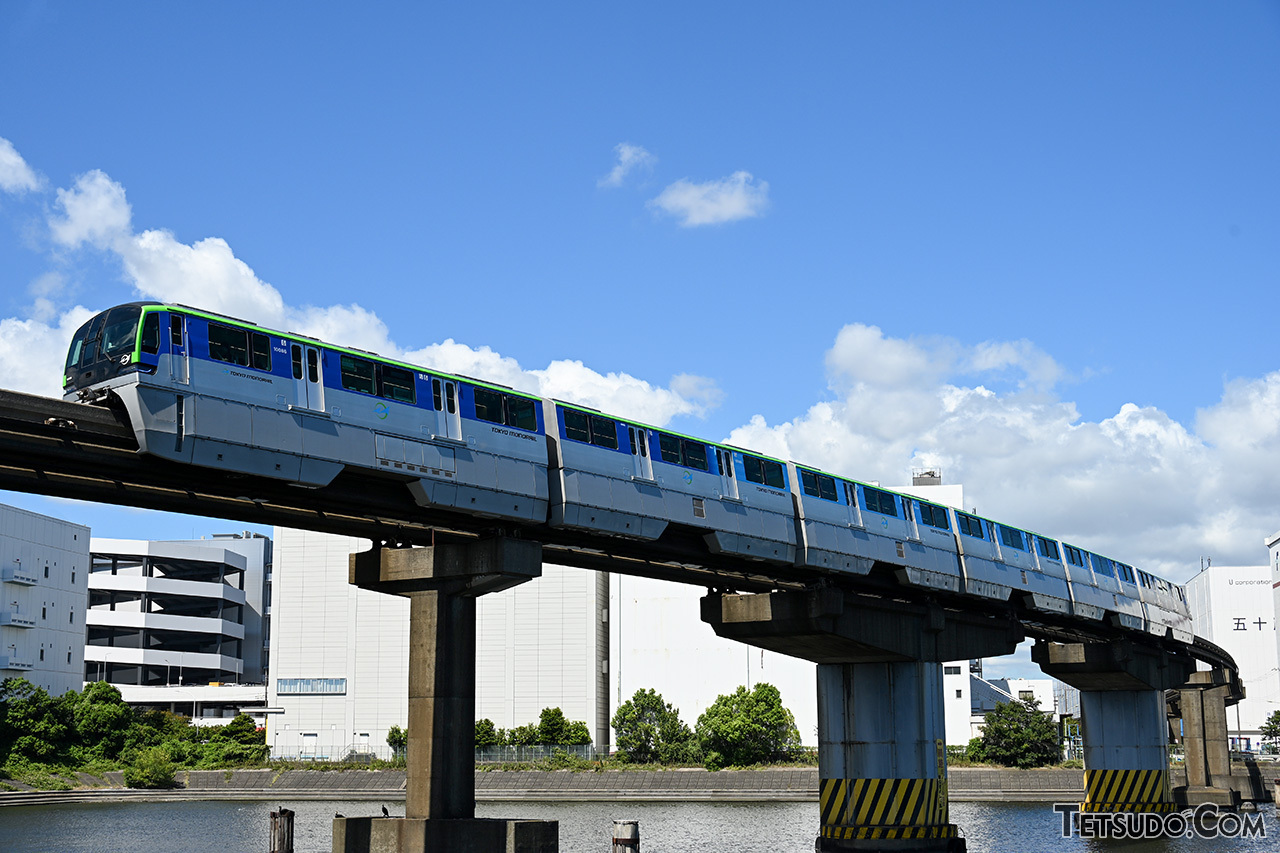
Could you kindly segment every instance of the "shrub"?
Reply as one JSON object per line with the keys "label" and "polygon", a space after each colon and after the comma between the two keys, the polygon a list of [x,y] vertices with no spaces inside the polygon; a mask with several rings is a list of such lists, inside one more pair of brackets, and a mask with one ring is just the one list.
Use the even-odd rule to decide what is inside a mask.
{"label": "shrub", "polygon": [[123,774],[126,785],[132,788],[168,788],[174,786],[175,768],[166,749],[162,747],[149,747],[139,751],[134,762],[125,768]]}

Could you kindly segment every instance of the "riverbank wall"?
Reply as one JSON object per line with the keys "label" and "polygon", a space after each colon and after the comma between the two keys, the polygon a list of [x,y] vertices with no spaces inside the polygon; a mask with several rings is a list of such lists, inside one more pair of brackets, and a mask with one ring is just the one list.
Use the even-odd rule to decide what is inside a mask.
{"label": "riverbank wall", "polygon": [[[476,802],[660,802],[669,801],[740,802],[818,801],[818,770],[812,767],[710,772],[700,769],[649,771],[496,771],[476,773]],[[183,771],[177,775],[178,788],[159,790],[126,789],[120,772],[95,776],[75,774],[82,786],[70,791],[0,791],[0,806],[83,802],[209,800],[274,800],[287,804],[290,800],[404,801],[405,771],[385,770],[267,770]],[[1020,770],[996,768],[951,768],[947,777],[950,801],[1078,802],[1083,796],[1083,771],[1067,769]]]}

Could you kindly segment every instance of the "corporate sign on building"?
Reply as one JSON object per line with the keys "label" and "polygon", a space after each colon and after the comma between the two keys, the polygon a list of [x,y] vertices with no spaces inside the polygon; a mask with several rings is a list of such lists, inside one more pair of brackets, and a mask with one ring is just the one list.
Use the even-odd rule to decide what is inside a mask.
{"label": "corporate sign on building", "polygon": [[1229,712],[1229,728],[1233,737],[1238,727],[1245,733],[1256,732],[1271,712],[1280,708],[1280,672],[1277,668],[1277,639],[1276,608],[1272,593],[1273,581],[1272,566],[1209,566],[1188,583],[1187,592],[1196,634],[1220,646],[1232,655],[1239,667],[1247,697],[1239,706],[1238,724],[1235,711]]}

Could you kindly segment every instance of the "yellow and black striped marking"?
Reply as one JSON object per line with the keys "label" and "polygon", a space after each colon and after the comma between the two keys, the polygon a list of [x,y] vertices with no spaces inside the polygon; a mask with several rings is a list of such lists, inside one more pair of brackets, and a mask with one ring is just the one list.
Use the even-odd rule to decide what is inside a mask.
{"label": "yellow and black striped marking", "polygon": [[1086,798],[1080,809],[1085,812],[1169,812],[1178,810],[1171,797],[1167,772],[1163,770],[1141,770],[1085,769]]}
{"label": "yellow and black striped marking", "polygon": [[[872,829],[897,832],[944,827],[948,824],[948,810],[944,784],[941,779],[822,779],[820,789],[820,814],[824,829],[855,832]],[[946,836],[910,834],[889,835],[853,835],[823,836],[845,838],[864,837],[913,838]]]}
{"label": "yellow and black striped marking", "polygon": [[903,826],[863,827],[822,825],[820,834],[823,838],[844,840],[857,839],[936,839],[957,837],[958,829],[955,825],[945,824],[937,826]]}

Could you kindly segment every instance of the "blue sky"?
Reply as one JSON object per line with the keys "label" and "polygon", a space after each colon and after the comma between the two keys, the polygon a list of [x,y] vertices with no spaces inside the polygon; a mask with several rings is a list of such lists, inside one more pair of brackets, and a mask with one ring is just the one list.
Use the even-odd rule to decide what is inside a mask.
{"label": "blue sky", "polygon": [[[813,3],[799,10],[774,4],[383,5],[375,10],[335,4],[53,4],[9,1],[0,17],[0,386],[55,395],[64,339],[86,313],[141,296],[187,302],[559,396],[889,484],[907,481],[912,467],[939,466],[982,513],[1060,536],[1184,581],[1208,554],[1217,563],[1262,563],[1262,537],[1280,528],[1280,364],[1267,319],[1280,276],[1280,7],[1273,3]],[[90,523],[102,536],[195,536],[239,526],[2,494],[3,501]]]}

